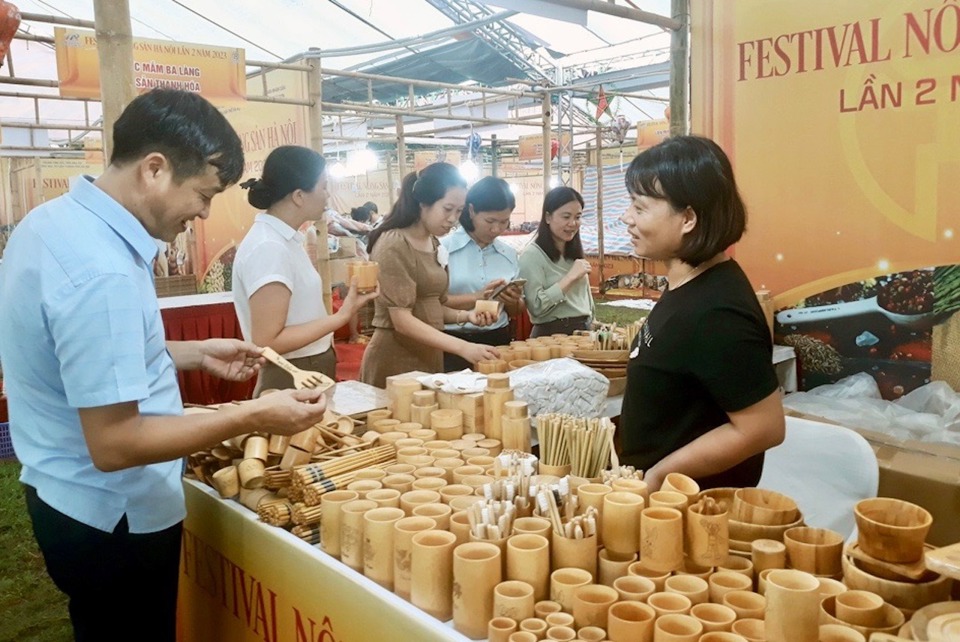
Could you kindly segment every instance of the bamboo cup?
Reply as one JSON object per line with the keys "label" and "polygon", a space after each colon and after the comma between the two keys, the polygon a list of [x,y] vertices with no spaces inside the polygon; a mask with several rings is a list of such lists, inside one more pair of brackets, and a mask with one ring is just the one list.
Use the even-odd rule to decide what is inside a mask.
{"label": "bamboo cup", "polygon": [[359,572],[363,572],[364,564],[363,556],[364,542],[364,513],[377,508],[376,502],[370,500],[358,499],[345,503],[341,507],[340,556],[344,564]]}
{"label": "bamboo cup", "polygon": [[466,465],[474,466],[478,466],[484,470],[483,474],[487,474],[493,467],[496,458],[486,455],[482,456],[477,456],[471,457],[467,460]]}
{"label": "bamboo cup", "polygon": [[411,540],[411,552],[409,596],[413,605],[442,621],[447,621],[452,617],[453,552],[456,545],[456,538],[452,533],[435,530],[425,530],[413,533]]}
{"label": "bamboo cup", "polygon": [[588,571],[578,568],[561,568],[553,571],[550,577],[550,599],[560,604],[565,612],[573,612],[573,595],[577,588],[591,584],[592,578]]}
{"label": "bamboo cup", "polygon": [[700,488],[697,482],[688,476],[681,473],[673,473],[667,474],[661,486],[661,490],[671,492],[676,492],[682,494],[687,498],[688,504],[696,501],[700,492]]}
{"label": "bamboo cup", "polygon": [[504,403],[515,400],[513,391],[509,386],[509,375],[504,373],[493,373],[487,376],[487,387],[484,392],[484,425],[486,436],[495,439],[502,440],[502,417],[504,413]]}
{"label": "bamboo cup", "polygon": [[[619,491],[603,495],[603,506],[601,526],[604,540],[604,545],[607,550],[622,555],[631,555],[638,552],[639,546],[641,516],[644,504],[643,498],[637,494]],[[682,547],[682,536],[680,542]]]}
{"label": "bamboo cup", "polygon": [[730,631],[741,636],[749,642],[765,642],[765,623],[763,619],[753,618],[744,618],[735,621]]}
{"label": "bamboo cup", "polygon": [[731,519],[752,524],[767,525],[771,526],[791,524],[799,515],[798,507],[793,499],[775,491],[757,488],[742,488],[735,491],[731,515]]}
{"label": "bamboo cup", "polygon": [[452,513],[452,508],[448,505],[435,502],[415,505],[412,510],[412,516],[432,518],[436,523],[437,530],[449,530],[450,520]]}
{"label": "bamboo cup", "polygon": [[506,579],[526,582],[532,587],[534,600],[538,602],[546,600],[549,595],[550,558],[549,541],[545,537],[535,534],[518,534],[508,538],[506,546]]}
{"label": "bamboo cup", "polygon": [[266,462],[269,451],[269,444],[267,438],[259,435],[249,435],[243,443],[244,449],[244,459],[258,459],[262,462]]}
{"label": "bamboo cup", "polygon": [[534,607],[535,617],[541,619],[545,619],[548,614],[562,612],[562,605],[557,602],[550,600],[542,600],[535,603]]}
{"label": "bamboo cup", "polygon": [[701,566],[694,563],[689,557],[685,557],[682,568],[674,572],[678,575],[688,575],[698,577],[707,581],[714,571],[714,567]]}
{"label": "bamboo cup", "polygon": [[365,499],[371,500],[377,503],[378,508],[399,508],[399,501],[400,495],[399,491],[392,489],[381,489],[372,490],[366,493]]}
{"label": "bamboo cup", "polygon": [[454,551],[453,574],[453,623],[456,630],[471,638],[480,638],[486,633],[488,621],[492,618],[494,589],[501,580],[501,569],[500,550],[496,545],[483,542],[471,542],[457,546]]}
{"label": "bamboo cup", "polygon": [[648,504],[649,494],[649,489],[647,483],[641,480],[630,478],[618,478],[611,481],[611,487],[613,491],[631,492],[639,495],[644,498],[646,506]]}
{"label": "bamboo cup", "polygon": [[581,627],[576,633],[577,639],[581,642],[602,642],[607,639],[607,634],[605,630],[599,627]]}
{"label": "bamboo cup", "polygon": [[493,604],[493,617],[505,617],[520,621],[534,616],[534,595],[532,586],[523,581],[513,580],[508,580],[498,583],[494,589]]}
{"label": "bamboo cup", "polygon": [[735,611],[738,619],[749,618],[763,619],[766,610],[767,602],[765,596],[748,590],[739,590],[725,593],[722,599],[722,604]]}
{"label": "bamboo cup", "polygon": [[367,261],[357,260],[346,263],[347,270],[348,284],[354,275],[357,277],[357,293],[366,294],[375,291],[378,283],[379,271],[379,263],[372,261]]}
{"label": "bamboo cup", "polygon": [[551,558],[553,568],[580,568],[590,573],[592,580],[597,577],[597,566],[598,548],[596,535],[585,537],[579,539],[560,536],[554,530],[551,540]]}
{"label": "bamboo cup", "polygon": [[561,611],[556,611],[541,617],[547,622],[548,626],[562,626],[573,627],[575,624],[574,616],[572,614]]}
{"label": "bamboo cup", "polygon": [[437,458],[434,463],[435,467],[441,468],[444,472],[443,478],[447,481],[448,484],[454,484],[454,478],[453,471],[462,466],[466,465],[464,461],[458,457]]}
{"label": "bamboo cup", "polygon": [[[540,638],[533,632],[524,630],[518,630],[510,635],[507,642],[537,642]],[[531,620],[536,620],[536,618],[531,618]],[[524,625],[521,621],[520,626]],[[544,632],[545,630],[545,622],[544,624]]]}
{"label": "bamboo cup", "polygon": [[332,556],[339,559],[341,554],[340,537],[342,506],[349,502],[359,499],[359,494],[353,491],[342,490],[324,493],[321,497],[321,511],[323,516],[321,522],[321,547],[323,551]]}
{"label": "bamboo cup", "polygon": [[726,512],[712,515],[702,514],[702,504],[696,503],[687,509],[686,527],[688,554],[691,561],[699,566],[714,567],[722,563],[729,554],[729,537],[728,516]]}
{"label": "bamboo cup", "polygon": [[510,635],[518,630],[518,622],[510,618],[502,617],[494,617],[488,622],[487,637],[488,642],[508,642]]}
{"label": "bamboo cup", "polygon": [[496,457],[500,455],[503,450],[503,443],[501,439],[486,438],[477,441],[476,446],[480,448],[486,448],[489,452],[489,456]]}
{"label": "bamboo cup", "polygon": [[450,500],[449,504],[454,511],[454,513],[461,511],[468,510],[473,504],[484,501],[483,495],[474,494],[470,495],[455,497]]}
{"label": "bamboo cup", "polygon": [[412,397],[413,393],[422,389],[421,384],[415,379],[406,378],[393,380],[388,386],[388,392],[393,396],[392,405],[392,417],[402,422],[407,422],[411,421],[411,415]]}
{"label": "bamboo cup", "polygon": [[691,609],[690,615],[694,617],[702,623],[704,632],[725,632],[730,631],[732,624],[737,618],[736,612],[722,604],[704,603],[694,605]]}
{"label": "bamboo cup", "polygon": [[513,529],[513,534],[532,534],[541,535],[549,541],[551,537],[552,529],[550,521],[541,517],[521,517],[514,520]]}
{"label": "bamboo cup", "polygon": [[606,629],[608,621],[608,613],[610,606],[619,599],[619,594],[613,588],[596,584],[592,584],[579,587],[573,592],[573,615],[577,628],[588,626],[596,626]]}
{"label": "bamboo cup", "polygon": [[416,470],[416,467],[408,464],[396,463],[398,464],[391,464],[383,469],[387,476],[399,474],[410,475]]}
{"label": "bamboo cup", "polygon": [[884,602],[883,598],[872,592],[860,590],[850,590],[839,594],[835,598],[835,615],[837,619],[849,624],[869,628],[880,628],[885,624]]}
{"label": "bamboo cup", "polygon": [[819,593],[821,600],[827,597],[839,594],[848,590],[847,586],[838,580],[831,578],[817,577],[820,586]]}
{"label": "bamboo cup", "polygon": [[655,611],[649,606],[639,601],[629,600],[615,603],[608,609],[608,617],[607,636],[611,642],[653,642],[654,624],[657,616]]}
{"label": "bamboo cup", "polygon": [[748,591],[752,590],[753,584],[750,578],[742,574],[731,571],[721,571],[713,573],[708,579],[709,593],[709,601],[715,603],[722,604],[724,595],[733,591]]}
{"label": "bamboo cup", "polygon": [[481,360],[476,363],[476,371],[481,374],[500,373],[505,373],[508,371],[507,362],[502,359],[494,359],[490,360]]}
{"label": "bamboo cup", "polygon": [[532,640],[540,640],[544,638],[548,627],[547,623],[543,620],[538,618],[527,618],[519,623],[520,632],[528,633],[529,635],[533,636]]}
{"label": "bamboo cup", "polygon": [[639,540],[640,546],[640,563],[645,567],[654,571],[669,572],[682,568],[683,562],[683,528],[682,515],[678,510],[669,508],[648,508],[641,511]]}
{"label": "bamboo cup", "polygon": [[479,456],[488,456],[491,454],[489,449],[475,446],[466,448],[461,451],[461,458],[468,459]]}
{"label": "bamboo cup", "polygon": [[612,587],[614,581],[618,578],[626,576],[630,565],[637,561],[638,556],[636,553],[629,555],[624,555],[609,551],[605,548],[601,548],[598,554],[598,575],[597,582],[601,584]]}
{"label": "bamboo cup", "polygon": [[645,602],[649,596],[657,591],[656,586],[652,580],[641,576],[628,575],[616,579],[613,583],[613,588],[618,592],[621,600]]}
{"label": "bamboo cup", "polygon": [[842,566],[841,562],[844,540],[843,536],[836,532],[828,529],[807,527],[795,527],[784,532],[784,542],[790,567],[797,570],[804,571],[813,575],[836,576],[842,573]]}
{"label": "bamboo cup", "polygon": [[410,431],[409,435],[413,438],[422,439],[426,445],[427,442],[438,441],[436,431],[429,428],[422,428]]}
{"label": "bamboo cup", "polygon": [[398,440],[407,438],[407,433],[393,430],[386,432],[380,434],[380,445],[393,445],[396,449],[396,443]]}
{"label": "bamboo cup", "polygon": [[552,642],[570,642],[576,639],[576,631],[570,627],[562,626],[552,626],[547,629],[545,640]]}
{"label": "bamboo cup", "polygon": [[819,584],[813,575],[801,571],[780,569],[771,572],[767,578],[765,621],[765,633],[769,642],[818,642],[820,601],[818,593]]}
{"label": "bamboo cup", "polygon": [[388,419],[392,417],[392,412],[388,409],[379,409],[368,412],[365,418],[365,421],[368,427],[372,427],[375,422],[382,419]]}
{"label": "bamboo cup", "polygon": [[413,537],[418,533],[430,530],[438,530],[436,521],[431,518],[419,516],[409,516],[397,520],[394,525],[394,547],[392,559],[394,584],[393,589],[396,594],[405,599],[409,599],[411,594]]}
{"label": "bamboo cup", "polygon": [[690,615],[676,614],[668,614],[660,617],[656,620],[654,627],[654,642],[697,642],[703,632],[703,624]]}
{"label": "bamboo cup", "polygon": [[708,602],[709,598],[709,587],[707,581],[693,575],[674,575],[666,579],[665,584],[665,591],[683,595],[690,599],[691,604],[695,605]]}
{"label": "bamboo cup", "polygon": [[819,642],[866,642],[866,637],[861,633],[853,629],[843,625],[837,624],[821,624],[819,627]]}
{"label": "bamboo cup", "polygon": [[[432,418],[432,413],[440,409],[438,404],[434,403],[429,405],[422,406],[414,405],[410,407],[410,419],[414,422],[421,424],[422,429],[433,429]],[[436,439],[438,434],[436,434],[430,439]]]}
{"label": "bamboo cup", "polygon": [[688,504],[688,498],[680,492],[660,490],[649,494],[649,507],[673,508],[679,511],[686,511]]}
{"label": "bamboo cup", "polygon": [[650,580],[655,584],[656,592],[663,592],[666,578],[670,576],[669,572],[665,573],[645,568],[640,561],[632,564],[628,568],[628,575],[644,577]]}
{"label": "bamboo cup", "polygon": [[363,514],[364,524],[363,569],[366,576],[389,590],[393,590],[394,582],[394,526],[404,515],[402,510],[398,508],[373,508]]}
{"label": "bamboo cup", "polygon": [[412,516],[414,507],[422,504],[441,503],[441,498],[439,493],[435,491],[423,490],[412,490],[401,494],[400,499],[400,507],[405,512],[406,516]]}
{"label": "bamboo cup", "polygon": [[436,431],[438,439],[450,441],[460,438],[463,434],[463,411],[456,409],[437,409],[430,413],[431,428]]}
{"label": "bamboo cup", "polygon": [[290,437],[283,435],[271,435],[269,439],[268,454],[273,455],[282,456],[289,445]]}
{"label": "bamboo cup", "polygon": [[262,487],[264,482],[265,465],[263,460],[256,458],[250,458],[242,460],[238,465],[237,470],[240,484],[243,489],[250,490],[256,489]]}
{"label": "bamboo cup", "polygon": [[[388,418],[381,418],[376,420],[371,424],[369,424],[374,431],[383,434],[390,432],[404,432],[397,429],[401,423],[398,419]],[[407,436],[408,436],[408,433],[403,433]]]}
{"label": "bamboo cup", "polygon": [[442,477],[421,477],[416,479],[412,484],[412,490],[418,490],[438,492],[439,494],[439,490],[447,485],[446,480]]}
{"label": "bamboo cup", "polygon": [[[875,627],[866,627],[844,622],[836,617],[836,599],[846,593],[841,594],[823,599],[820,605],[819,615],[821,624],[840,624],[848,626],[866,636],[879,637],[872,634],[879,634],[896,635],[905,624],[906,620],[904,613],[891,603],[883,603],[883,617],[879,625]],[[952,642],[960,638],[959,631],[949,631],[939,625],[956,619],[956,613],[931,617],[926,629],[931,642]],[[915,618],[913,622],[917,622],[920,618]]]}
{"label": "bamboo cup", "polygon": [[361,479],[350,482],[345,489],[354,491],[358,493],[360,499],[366,499],[366,497],[369,492],[382,489],[382,482],[377,480],[367,479]]}
{"label": "bamboo cup", "polygon": [[717,567],[717,571],[724,570],[728,570],[744,574],[752,580],[754,575],[754,570],[752,561],[746,558],[734,555],[729,555],[723,563]]}
{"label": "bamboo cup", "polygon": [[390,474],[384,478],[381,482],[384,488],[393,489],[403,493],[408,492],[412,490],[412,485],[416,478],[409,474]]}
{"label": "bamboo cup", "polygon": [[258,509],[260,502],[268,499],[276,499],[276,495],[268,489],[262,488],[250,490],[241,489],[239,495],[239,502],[250,510],[256,512]]}
{"label": "bamboo cup", "polygon": [[356,471],[354,478],[356,480],[367,479],[381,481],[387,474],[383,469],[377,468],[367,468]]}
{"label": "bamboo cup", "polygon": [[421,390],[413,392],[412,396],[412,405],[421,407],[425,406],[429,406],[437,403],[437,395],[435,390]]}
{"label": "bamboo cup", "polygon": [[449,504],[451,500],[457,497],[468,496],[473,495],[474,489],[468,486],[461,484],[448,483],[447,485],[437,490],[441,497],[441,501],[444,503]]}
{"label": "bamboo cup", "polygon": [[709,632],[704,632],[699,639],[702,642],[746,642],[745,638],[737,634],[726,631],[713,631]]}
{"label": "bamboo cup", "polygon": [[469,541],[471,529],[467,512],[464,510],[453,512],[450,519],[450,532],[454,534],[456,538],[456,543],[458,546]]}
{"label": "bamboo cup", "polygon": [[675,593],[663,592],[657,592],[650,595],[647,599],[647,604],[656,611],[658,617],[670,614],[689,614],[692,604],[686,596]]}
{"label": "bamboo cup", "polygon": [[215,472],[212,477],[214,487],[223,499],[236,497],[239,493],[240,489],[240,481],[238,471],[236,466],[228,466]]}
{"label": "bamboo cup", "polygon": [[786,568],[787,549],[783,542],[770,539],[758,539],[751,542],[751,560],[754,566],[754,572],[758,574],[767,569]]}

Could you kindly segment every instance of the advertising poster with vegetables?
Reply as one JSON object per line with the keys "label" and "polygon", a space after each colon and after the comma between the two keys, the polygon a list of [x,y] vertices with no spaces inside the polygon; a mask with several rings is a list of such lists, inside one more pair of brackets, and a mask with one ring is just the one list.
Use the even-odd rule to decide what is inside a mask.
{"label": "advertising poster with vegetables", "polygon": [[878,0],[867,4],[856,0],[693,0],[692,5],[692,131],[714,138],[730,154],[748,210],[748,231],[734,253],[756,287],[771,290],[777,308],[776,341],[797,348],[803,390],[863,371],[873,375],[884,397],[892,400],[935,378],[960,389],[960,299],[960,189],[960,65],[960,3],[952,0]]}

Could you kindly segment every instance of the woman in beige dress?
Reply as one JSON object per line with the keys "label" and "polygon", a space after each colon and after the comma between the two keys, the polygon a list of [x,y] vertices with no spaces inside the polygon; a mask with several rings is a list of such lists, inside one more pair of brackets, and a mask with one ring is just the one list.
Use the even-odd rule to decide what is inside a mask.
{"label": "woman in beige dress", "polygon": [[372,260],[379,263],[380,297],[375,301],[374,334],[364,353],[360,376],[363,382],[384,388],[387,376],[416,370],[432,373],[443,372],[443,352],[457,354],[471,363],[499,357],[495,348],[470,342],[445,334],[443,328],[445,323],[488,325],[497,320],[491,315],[446,307],[448,281],[446,252],[437,239],[449,232],[456,223],[464,206],[466,195],[466,182],[455,167],[447,163],[435,163],[416,173],[408,174],[403,181],[400,196],[391,213],[370,235],[368,250]]}

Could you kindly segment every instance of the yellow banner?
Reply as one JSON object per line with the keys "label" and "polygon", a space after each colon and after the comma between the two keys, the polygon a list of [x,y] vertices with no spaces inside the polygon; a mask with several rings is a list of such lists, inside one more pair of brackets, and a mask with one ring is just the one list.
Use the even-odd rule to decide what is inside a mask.
{"label": "yellow banner", "polygon": [[[246,100],[245,54],[243,49],[137,38],[133,38],[134,84],[139,94],[157,87],[177,89],[198,93],[217,104]],[[92,31],[57,27],[55,33],[57,68],[61,96],[99,99],[100,95],[100,78],[96,36]]]}
{"label": "yellow banner", "polygon": [[[530,135],[520,136],[518,140],[519,146],[518,156],[520,160],[524,161],[529,160],[542,160],[543,156],[543,138],[542,134],[532,134]],[[552,133],[551,137],[552,141],[559,141],[558,145],[558,153],[564,156],[569,155],[571,149],[572,139],[568,132],[564,132],[558,137],[556,133]],[[551,157],[556,157],[557,154],[552,154]]]}
{"label": "yellow banner", "polygon": [[419,171],[431,164],[437,162],[446,162],[458,167],[461,163],[461,153],[458,151],[442,150],[415,151],[414,156],[414,170]]}
{"label": "yellow banner", "polygon": [[661,142],[669,136],[670,130],[669,121],[666,119],[658,119],[660,120],[641,121],[637,123],[637,146],[640,151],[653,146]]}

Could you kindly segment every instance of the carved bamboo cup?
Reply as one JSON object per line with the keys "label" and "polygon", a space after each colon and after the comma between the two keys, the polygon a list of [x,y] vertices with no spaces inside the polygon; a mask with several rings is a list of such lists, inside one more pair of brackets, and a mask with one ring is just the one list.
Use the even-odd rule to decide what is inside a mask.
{"label": "carved bamboo cup", "polygon": [[632,575],[628,575],[618,578],[613,583],[613,587],[618,593],[622,601],[631,601],[646,602],[649,596],[658,591],[656,586],[650,578]]}
{"label": "carved bamboo cup", "polygon": [[674,575],[666,579],[664,587],[666,592],[677,593],[685,596],[690,600],[693,605],[709,602],[709,588],[707,580],[701,578],[693,575]]}
{"label": "carved bamboo cup", "polygon": [[236,497],[239,493],[240,487],[240,481],[237,466],[228,466],[215,472],[212,477],[214,487],[223,499]]}
{"label": "carved bamboo cup", "polygon": [[450,520],[453,511],[449,505],[434,502],[432,503],[419,504],[413,507],[412,515],[418,517],[425,517],[435,520],[437,530],[449,530]]}
{"label": "carved bamboo cup", "polygon": [[450,520],[450,532],[454,534],[456,538],[456,544],[459,545],[469,542],[470,532],[470,525],[466,510],[452,513]]}
{"label": "carved bamboo cup", "polygon": [[850,590],[839,594],[835,598],[835,612],[836,618],[846,623],[867,628],[882,628],[885,624],[884,599],[873,592],[861,590]]}
{"label": "carved bamboo cup", "polygon": [[791,568],[815,575],[836,576],[842,573],[842,558],[844,539],[842,535],[829,529],[806,527],[795,527],[784,532],[783,536],[788,560]]}
{"label": "carved bamboo cup", "polygon": [[414,536],[421,532],[438,530],[436,522],[431,518],[419,516],[402,517],[393,524],[394,536],[392,562],[393,566],[393,590],[397,595],[406,599],[410,599],[411,593],[412,571],[412,543]]}
{"label": "carved bamboo cup", "polygon": [[525,582],[532,587],[534,599],[537,603],[546,599],[549,595],[550,555],[549,540],[538,534],[518,534],[508,538],[506,546],[506,579],[511,580],[517,580]]}
{"label": "carved bamboo cup", "polygon": [[589,626],[596,626],[606,629],[608,622],[608,613],[610,606],[619,599],[619,594],[613,588],[596,584],[591,584],[577,588],[573,595],[573,614],[575,622],[577,628]]}
{"label": "carved bamboo cup", "polygon": [[551,542],[551,556],[553,568],[580,568],[590,573],[592,582],[597,576],[597,566],[598,548],[596,535],[578,539],[563,537],[553,531]]}
{"label": "carved bamboo cup", "polygon": [[483,542],[471,542],[457,546],[454,551],[453,572],[453,618],[454,628],[468,637],[476,639],[481,638],[486,633],[488,621],[492,618],[493,610],[494,589],[501,580],[501,569],[500,550],[496,545]]}
{"label": "carved bamboo cup", "polygon": [[767,603],[765,596],[748,590],[740,590],[738,591],[730,591],[723,595],[722,604],[735,611],[738,619],[751,618],[764,619]]}
{"label": "carved bamboo cup", "polygon": [[670,614],[659,617],[656,621],[654,627],[654,642],[697,642],[704,631],[702,623],[690,615],[676,614]]}
{"label": "carved bamboo cup", "polygon": [[691,609],[690,615],[694,617],[702,623],[704,632],[729,632],[733,623],[737,618],[736,612],[724,605],[711,603],[702,603],[694,605]]}
{"label": "carved bamboo cup", "polygon": [[641,515],[644,509],[644,501],[642,497],[633,493],[620,491],[607,493],[603,498],[602,527],[603,539],[605,548],[614,553],[622,555],[630,555],[638,552],[639,546]]}
{"label": "carved bamboo cup", "polygon": [[357,571],[362,573],[364,566],[363,553],[364,533],[364,513],[377,508],[376,502],[370,500],[358,499],[346,503],[341,506],[340,557],[344,564]]}
{"label": "carved bamboo cup", "polygon": [[750,578],[742,574],[731,571],[720,571],[712,574],[708,579],[710,602],[722,604],[724,595],[733,591],[748,591],[752,590],[753,584]]}
{"label": "carved bamboo cup", "polygon": [[751,542],[751,560],[754,566],[754,572],[758,574],[767,569],[779,569],[786,568],[787,549],[783,542],[770,539],[758,539]]}
{"label": "carved bamboo cup", "polygon": [[819,634],[819,612],[820,608],[819,583],[813,575],[800,571],[779,569],[771,572],[767,577],[766,606],[764,619],[766,637],[771,642],[817,642]]}
{"label": "carved bamboo cup", "polygon": [[323,551],[332,556],[339,559],[341,554],[340,539],[340,534],[342,511],[342,506],[347,503],[359,499],[359,494],[353,491],[342,490],[324,493],[321,497],[321,509],[322,515],[321,526],[321,547]]}
{"label": "carved bamboo cup", "polygon": [[243,489],[250,490],[256,489],[262,487],[264,482],[265,465],[263,460],[256,458],[250,458],[242,460],[238,465],[237,470],[240,484]]}
{"label": "carved bamboo cup", "polygon": [[549,542],[551,537],[552,529],[550,521],[541,517],[522,517],[514,520],[513,527],[513,534],[534,534],[542,536]]}
{"label": "carved bamboo cup", "polygon": [[565,612],[572,613],[574,592],[577,588],[591,584],[592,578],[587,571],[577,568],[561,568],[553,571],[550,577],[550,599],[560,604]]}
{"label": "carved bamboo cup", "polygon": [[668,572],[680,569],[683,565],[683,523],[680,511],[670,508],[649,508],[642,511],[639,525],[640,563],[645,567],[655,571]]}
{"label": "carved bamboo cup", "polygon": [[687,511],[686,529],[687,539],[687,550],[689,559],[699,566],[710,567],[718,566],[725,560],[729,553],[729,536],[728,515],[726,511],[713,515],[706,515],[701,513],[702,505],[698,503],[689,507]]}
{"label": "carved bamboo cup", "polygon": [[493,617],[505,617],[520,621],[534,616],[534,596],[533,587],[525,582],[517,580],[507,580],[501,582],[494,587],[493,608]]}
{"label": "carved bamboo cup", "polygon": [[441,621],[449,620],[452,615],[453,554],[456,544],[455,536],[449,532],[434,530],[425,530],[412,533],[409,578],[409,598],[414,605]]}
{"label": "carved bamboo cup", "polygon": [[656,592],[663,592],[666,578],[670,576],[669,572],[665,573],[648,569],[639,561],[632,564],[628,568],[628,575],[644,577],[650,580],[655,584]]}
{"label": "carved bamboo cup", "polygon": [[654,624],[657,616],[655,611],[649,606],[639,601],[628,600],[618,602],[610,606],[608,614],[607,636],[611,642],[653,642]]}
{"label": "carved bamboo cup", "polygon": [[510,635],[518,630],[518,622],[510,618],[502,617],[494,617],[488,622],[487,637],[488,642],[508,642]]}
{"label": "carved bamboo cup", "polygon": [[627,575],[630,564],[636,562],[638,557],[636,553],[628,555],[619,554],[603,548],[598,552],[598,574],[597,583],[612,587],[614,580]]}
{"label": "carved bamboo cup", "polygon": [[393,590],[394,580],[394,545],[395,523],[405,516],[401,508],[387,508],[374,508],[364,513],[363,566],[365,575],[388,590]]}
{"label": "carved bamboo cup", "polygon": [[686,596],[675,593],[663,592],[658,592],[651,595],[647,598],[647,604],[656,611],[658,617],[670,614],[689,614],[692,604]]}

